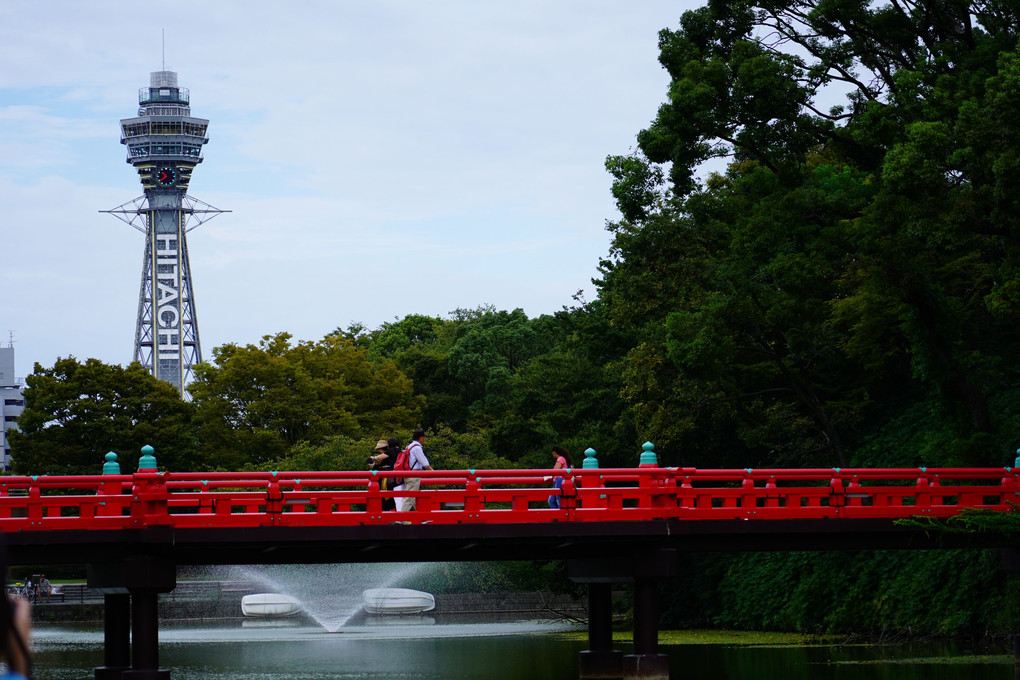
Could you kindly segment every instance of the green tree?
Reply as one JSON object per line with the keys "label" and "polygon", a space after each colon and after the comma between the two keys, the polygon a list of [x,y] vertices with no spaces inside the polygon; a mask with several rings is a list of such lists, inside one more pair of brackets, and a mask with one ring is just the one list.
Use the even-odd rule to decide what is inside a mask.
{"label": "green tree", "polygon": [[446,323],[442,319],[416,314],[411,314],[392,322],[384,322],[377,331],[370,334],[371,339],[370,350],[373,356],[392,358],[414,347],[432,345],[438,342],[442,330]]}
{"label": "green tree", "polygon": [[507,410],[493,425],[489,435],[494,449],[528,467],[548,467],[550,446],[561,445],[570,451],[575,465],[581,465],[585,448],[595,448],[602,467],[633,466],[637,439],[620,393],[623,382],[611,363],[626,352],[626,341],[609,323],[600,302],[583,303],[579,305],[535,320],[536,333],[547,338],[549,348],[531,359],[515,373],[511,381]]}
{"label": "green tree", "polygon": [[299,441],[317,446],[336,436],[366,438],[412,428],[418,421],[423,400],[413,395],[411,383],[391,361],[372,362],[367,351],[345,334],[333,334],[316,343],[302,341],[293,346],[287,333],[264,337],[258,346],[227,344],[214,350],[214,363],[197,366],[195,380],[189,388],[196,407],[199,426],[202,464],[209,468],[236,469],[247,464],[259,464],[283,458]]}
{"label": "green tree", "polygon": [[392,359],[414,383],[415,391],[427,399],[422,419],[423,426],[438,432],[448,430],[468,437],[483,436],[486,449],[519,464],[548,465],[548,448],[557,443],[579,452],[594,445],[606,462],[621,449],[632,455],[634,437],[621,422],[620,383],[614,371],[605,369],[607,356],[623,353],[621,336],[608,324],[600,304],[584,304],[533,319],[526,316],[522,310],[498,311],[490,306],[456,310],[449,319],[411,315],[371,331],[359,331],[372,357]]}
{"label": "green tree", "polygon": [[532,320],[519,308],[511,312],[495,310],[491,308],[480,308],[476,310],[458,310],[461,322],[456,328],[456,338],[450,349],[448,361],[450,373],[462,384],[471,420],[476,427],[490,424],[494,416],[503,413],[507,408],[512,376],[530,360],[550,345],[537,333]]}
{"label": "green tree", "polygon": [[683,201],[683,211],[660,211],[637,228],[629,222],[616,225],[615,247],[622,257],[604,262],[601,290],[615,320],[635,328],[642,340],[621,364],[625,395],[633,403],[638,424],[674,463],[703,464],[734,444],[730,437],[738,437],[743,454],[728,465],[847,464],[848,457],[840,428],[855,425],[868,401],[858,384],[860,369],[840,351],[841,338],[830,323],[830,300],[845,294],[839,281],[846,254],[841,224],[857,216],[869,197],[866,178],[823,158],[808,158],[814,168],[795,189],[785,188],[773,171],[753,161],[735,165]]}
{"label": "green tree", "polygon": [[[688,447],[704,433],[738,431],[752,463],[764,456],[796,461],[782,452],[823,448],[846,461],[848,440],[870,419],[872,426],[918,399],[931,400],[933,418],[952,421],[961,462],[978,462],[1016,420],[1015,398],[989,400],[989,394],[1011,393],[1018,367],[1009,360],[1005,339],[1017,331],[1016,143],[1018,123],[1016,9],[1001,3],[726,2],[711,0],[703,8],[683,14],[679,29],[660,32],[660,60],[672,79],[667,99],[648,128],[638,134],[638,154],[607,161],[623,220],[614,225],[614,248],[604,265],[601,294],[614,320],[642,336],[624,370],[635,417],[671,445]],[[732,158],[726,173],[703,186],[696,179],[706,160]],[[711,435],[704,448],[726,449],[729,442]]]}
{"label": "green tree", "polygon": [[392,360],[405,375],[413,381],[415,393],[425,398],[421,421],[425,428],[446,425],[461,431],[467,427],[468,411],[461,382],[451,375],[449,365],[449,353],[459,321],[412,314],[398,320],[385,323],[378,329],[365,334],[371,357]]}
{"label": "green tree", "polygon": [[192,469],[196,448],[193,405],[183,400],[173,386],[154,377],[136,362],[125,368],[91,359],[82,362],[71,357],[58,359],[51,369],[37,364],[27,378],[25,391],[26,407],[18,421],[20,431],[9,431],[14,471],[21,475],[101,474],[106,452],[118,453],[122,472],[129,473],[136,469],[141,446],[153,445],[160,468],[181,471]]}

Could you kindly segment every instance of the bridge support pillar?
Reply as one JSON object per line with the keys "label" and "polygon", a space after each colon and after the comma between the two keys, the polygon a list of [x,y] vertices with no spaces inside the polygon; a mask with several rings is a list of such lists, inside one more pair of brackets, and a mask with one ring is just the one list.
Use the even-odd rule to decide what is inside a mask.
{"label": "bridge support pillar", "polygon": [[[667,549],[650,551],[624,557],[604,559],[572,560],[568,562],[568,577],[575,582],[587,584],[589,597],[589,649],[579,653],[579,677],[585,680],[592,678],[621,678],[625,680],[669,680],[668,656],[658,653],[658,622],[657,583],[674,575],[676,570],[676,551]],[[634,583],[634,649],[632,654],[624,656],[612,648],[611,605],[611,587],[612,583]]]}
{"label": "bridge support pillar", "polygon": [[95,680],[120,680],[123,672],[130,669],[130,597],[125,591],[124,593],[104,595],[104,665],[94,669]]}
{"label": "bridge support pillar", "polygon": [[579,679],[584,680],[606,680],[623,678],[622,652],[612,649],[612,610],[611,606],[612,590],[612,583],[587,583],[588,612],[588,649],[579,653]]}
{"label": "bridge support pillar", "polygon": [[623,657],[623,680],[668,680],[669,676],[668,656],[658,653],[658,626],[657,581],[645,578],[636,579],[634,586],[633,647],[634,653]]}
{"label": "bridge support pillar", "polygon": [[[106,665],[95,669],[96,680],[170,680],[170,671],[159,669],[158,646],[158,593],[171,591],[176,585],[176,565],[168,561],[144,556],[136,556],[114,564],[88,565],[88,586],[103,593],[107,610],[104,616],[104,634],[106,645],[104,660]],[[126,631],[129,626],[131,633],[130,664],[128,668],[127,636]]]}
{"label": "bridge support pillar", "polygon": [[122,674],[122,680],[170,680],[170,671],[159,669],[158,638],[158,592],[151,590],[132,590],[132,634],[133,650],[132,668]]}

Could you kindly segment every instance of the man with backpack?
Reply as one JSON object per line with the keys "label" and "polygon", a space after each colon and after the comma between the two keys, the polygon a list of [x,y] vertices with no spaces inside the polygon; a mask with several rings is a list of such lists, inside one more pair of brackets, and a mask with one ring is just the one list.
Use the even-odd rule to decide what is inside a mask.
{"label": "man with backpack", "polygon": [[[416,429],[412,435],[412,441],[407,448],[407,470],[429,470],[433,469],[424,453],[423,444],[425,437],[424,429]],[[420,489],[421,478],[408,477],[403,480],[403,491],[415,492]],[[412,496],[402,497],[402,503],[400,509],[404,511],[414,511],[416,506],[416,497]]]}

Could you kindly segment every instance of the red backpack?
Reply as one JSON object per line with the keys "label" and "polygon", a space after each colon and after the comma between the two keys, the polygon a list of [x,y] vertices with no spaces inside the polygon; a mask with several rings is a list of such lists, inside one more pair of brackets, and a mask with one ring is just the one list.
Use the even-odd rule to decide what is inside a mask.
{"label": "red backpack", "polygon": [[[410,446],[408,446],[398,454],[393,466],[393,471],[403,471],[408,472],[412,470],[410,460]],[[395,487],[404,483],[403,479],[398,478],[393,480]]]}

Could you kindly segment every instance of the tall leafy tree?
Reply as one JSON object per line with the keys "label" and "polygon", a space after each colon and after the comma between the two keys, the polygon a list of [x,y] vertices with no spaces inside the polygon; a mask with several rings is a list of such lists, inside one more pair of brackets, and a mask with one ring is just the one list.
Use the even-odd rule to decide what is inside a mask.
{"label": "tall leafy tree", "polygon": [[575,465],[581,465],[584,449],[594,448],[603,467],[632,466],[636,458],[636,438],[619,392],[623,383],[611,363],[626,351],[626,340],[608,324],[603,305],[597,301],[589,303],[580,300],[581,304],[534,320],[536,332],[547,339],[548,348],[532,358],[515,373],[511,381],[506,412],[495,421],[490,434],[494,449],[528,467],[546,467],[549,462],[549,448],[555,444],[565,446],[573,455]]}
{"label": "tall leafy tree", "polygon": [[425,398],[421,421],[423,427],[437,427],[443,424],[459,430],[466,428],[468,412],[461,383],[449,371],[449,352],[459,321],[414,314],[410,314],[402,319],[382,324],[379,329],[365,334],[365,343],[372,357],[392,360],[405,375],[413,381],[415,393]]}
{"label": "tall leafy tree", "polygon": [[641,327],[641,340],[621,367],[638,421],[667,455],[682,448],[683,453],[671,462],[701,463],[733,446],[732,436],[743,442],[743,452],[728,465],[847,463],[847,456],[839,426],[855,420],[864,394],[847,388],[846,376],[857,369],[839,350],[839,338],[829,323],[829,300],[842,293],[838,275],[846,252],[838,223],[859,210],[868,193],[863,178],[815,160],[816,170],[796,190],[785,189],[774,172],[752,161],[734,165],[726,177],[718,177],[684,202],[684,211],[646,220],[640,229],[621,224],[614,243],[627,257],[604,263],[603,295],[620,321]]}
{"label": "tall leafy tree", "polygon": [[513,376],[533,358],[549,346],[546,338],[539,334],[533,321],[520,309],[510,311],[499,311],[489,308],[460,312],[462,322],[457,326],[455,340],[450,348],[448,361],[450,372],[463,386],[470,416],[477,427],[490,424],[493,417],[507,410]]}
{"label": "tall leafy tree", "polygon": [[32,374],[26,378],[26,408],[17,421],[21,432],[9,431],[14,469],[19,474],[98,474],[102,472],[105,454],[112,451],[118,454],[122,471],[127,474],[135,469],[141,446],[153,445],[161,469],[192,470],[196,449],[192,404],[182,400],[173,386],[154,377],[138,363],[123,367],[89,359],[83,362],[69,357],[58,359],[50,369],[36,364]]}
{"label": "tall leafy tree", "polygon": [[[784,439],[806,453],[817,443],[845,462],[845,438],[864,422],[852,405],[875,403],[889,412],[914,398],[934,399],[972,453],[991,443],[998,416],[1012,423],[1010,405],[993,406],[988,395],[1017,374],[1002,341],[1016,331],[1016,70],[1016,8],[1004,3],[966,2],[714,1],[683,15],[679,29],[660,33],[660,60],[673,81],[652,125],[638,134],[639,153],[607,162],[623,220],[614,225],[614,249],[604,265],[602,294],[619,323],[634,323],[644,336],[630,357],[627,394],[642,421],[656,424],[667,440],[683,446],[709,431],[755,433],[771,458],[784,450]],[[714,158],[730,158],[726,177],[702,186],[697,179],[703,163]],[[795,439],[811,429],[819,435],[797,444]],[[706,444],[717,447],[726,439],[712,437]],[[689,405],[714,404],[710,412]],[[652,333],[665,325],[665,338]]]}
{"label": "tall leafy tree", "polygon": [[289,333],[264,337],[258,346],[227,344],[214,350],[214,363],[196,367],[196,377],[189,389],[197,409],[202,461],[206,467],[236,469],[247,464],[257,464],[284,457],[298,443],[318,445],[337,435],[355,438],[387,436],[413,428],[418,422],[423,399],[413,395],[411,381],[390,361],[373,362],[354,339],[337,332],[320,341],[291,344]]}

